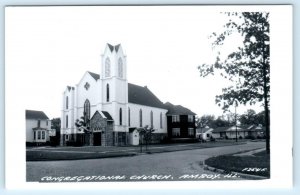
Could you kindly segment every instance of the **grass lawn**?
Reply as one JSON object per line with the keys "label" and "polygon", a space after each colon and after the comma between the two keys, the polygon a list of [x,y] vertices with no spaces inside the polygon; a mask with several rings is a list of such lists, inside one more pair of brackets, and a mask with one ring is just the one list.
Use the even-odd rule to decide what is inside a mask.
{"label": "grass lawn", "polygon": [[[205,164],[212,167],[224,170],[227,172],[231,172],[233,171],[248,174],[261,176],[270,177],[270,155],[265,152],[267,151],[261,151],[263,152],[256,153],[252,156],[242,156],[224,155],[210,158],[205,161]],[[259,170],[259,167],[260,168],[265,170]],[[258,168],[254,170],[252,169],[254,168]],[[250,169],[245,169],[245,168],[249,168]]]}
{"label": "grass lawn", "polygon": [[[91,159],[98,158],[119,157],[132,156],[140,153],[140,146],[113,147],[91,146],[93,147],[48,147],[35,149],[34,147],[30,148],[26,151],[26,161],[37,161],[58,160],[62,160]],[[206,148],[225,146],[235,145],[240,144],[245,144],[245,142],[237,142],[222,141],[218,142],[194,143],[168,144],[148,145],[148,151],[145,151],[146,147],[143,145],[143,153],[157,153],[168,152]]]}

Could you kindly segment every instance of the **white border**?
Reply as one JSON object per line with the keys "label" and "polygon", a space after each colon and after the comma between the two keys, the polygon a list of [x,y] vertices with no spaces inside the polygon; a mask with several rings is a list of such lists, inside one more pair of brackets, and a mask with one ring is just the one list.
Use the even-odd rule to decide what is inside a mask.
{"label": "white border", "polygon": [[271,139],[271,179],[262,181],[222,181],[168,182],[139,182],[87,183],[48,183],[26,182],[25,175],[26,171],[25,154],[25,130],[23,134],[16,133],[16,129],[25,129],[25,107],[19,97],[23,94],[18,94],[18,90],[16,82],[23,82],[14,77],[14,66],[6,60],[5,74],[6,78],[5,83],[5,119],[6,129],[5,136],[6,146],[5,150],[6,156],[5,160],[6,170],[6,187],[10,189],[54,189],[111,189],[115,187],[127,189],[154,189],[179,189],[183,188],[188,189],[218,189],[247,188],[251,189],[256,188],[292,188],[292,94],[292,6],[275,6],[205,6],[205,9],[218,9],[221,11],[270,11],[271,65]]}

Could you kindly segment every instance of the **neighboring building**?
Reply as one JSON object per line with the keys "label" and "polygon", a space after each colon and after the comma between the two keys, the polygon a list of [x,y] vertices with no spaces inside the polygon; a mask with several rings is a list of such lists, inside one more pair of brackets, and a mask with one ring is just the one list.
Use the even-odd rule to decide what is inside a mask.
{"label": "neighboring building", "polygon": [[196,138],[195,117],[196,114],[190,110],[180,105],[174,105],[168,102],[164,104],[168,110],[167,115],[167,119],[168,137],[170,140],[187,139],[194,139]]}
{"label": "neighboring building", "polygon": [[235,139],[237,136],[239,139],[250,138],[254,139],[259,138],[263,138],[265,135],[265,128],[261,126],[252,125],[249,125],[245,126],[240,126],[220,127],[213,129],[212,134],[213,137],[219,139]]}
{"label": "neighboring building", "polygon": [[51,122],[45,113],[42,111],[26,110],[26,144],[27,146],[34,145],[43,145],[47,144],[50,140],[49,136],[52,132],[51,127]]}
{"label": "neighboring building", "polygon": [[196,131],[196,136],[197,138],[205,141],[209,141],[211,139],[212,135],[213,128],[209,128],[207,125],[207,127],[201,128],[197,128]]}
{"label": "neighboring building", "polygon": [[[87,71],[76,86],[68,86],[64,92],[62,101],[61,128],[61,137],[60,141],[61,145],[75,144],[78,145],[99,145],[103,146],[116,145],[125,145],[129,144],[136,145],[139,139],[137,135],[136,129],[147,125],[155,129],[153,136],[152,142],[159,142],[167,137],[168,133],[167,126],[167,119],[166,115],[168,111],[166,107],[148,88],[129,83],[127,80],[127,61],[122,49],[121,45],[114,46],[107,44],[101,60],[101,75]],[[86,134],[75,125],[77,119],[79,119],[84,115],[84,121],[88,121],[88,126],[91,132]],[[186,129],[182,131],[182,136],[187,137],[187,127],[194,128],[194,117],[192,120],[181,125]],[[195,136],[195,130],[190,130],[191,135],[189,137]],[[194,116],[193,112],[188,112],[189,115]],[[189,119],[182,119],[182,122],[187,121]],[[186,114],[183,118],[188,118]]]}

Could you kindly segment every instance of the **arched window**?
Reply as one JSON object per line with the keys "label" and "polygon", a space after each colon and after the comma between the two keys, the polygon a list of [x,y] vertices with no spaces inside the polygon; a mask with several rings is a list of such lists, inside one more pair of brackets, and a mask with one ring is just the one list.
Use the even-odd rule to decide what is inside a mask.
{"label": "arched window", "polygon": [[150,123],[152,129],[153,127],[153,112],[151,110],[150,115]]}
{"label": "arched window", "polygon": [[160,113],[160,128],[162,129],[163,128],[162,125],[162,113]]}
{"label": "arched window", "polygon": [[121,58],[119,58],[118,63],[118,76],[121,78],[123,78],[123,63]]}
{"label": "arched window", "polygon": [[66,115],[66,128],[68,128],[68,115]]}
{"label": "arched window", "polygon": [[105,77],[110,77],[110,59],[107,57],[105,61]]}
{"label": "arched window", "polygon": [[122,125],[122,108],[120,108],[119,111],[119,124]]}
{"label": "arched window", "polygon": [[130,128],[130,108],[128,108],[128,125]]}
{"label": "arched window", "polygon": [[106,101],[109,102],[109,94],[110,96],[109,91],[109,84],[107,84],[106,87]]}
{"label": "arched window", "polygon": [[142,110],[140,109],[139,113],[139,117],[140,127],[142,127]]}
{"label": "arched window", "polygon": [[66,96],[66,109],[68,109],[68,105],[69,101],[68,100],[68,96]]}
{"label": "arched window", "polygon": [[90,103],[88,99],[87,99],[84,104],[84,113],[85,121],[89,121],[90,117]]}

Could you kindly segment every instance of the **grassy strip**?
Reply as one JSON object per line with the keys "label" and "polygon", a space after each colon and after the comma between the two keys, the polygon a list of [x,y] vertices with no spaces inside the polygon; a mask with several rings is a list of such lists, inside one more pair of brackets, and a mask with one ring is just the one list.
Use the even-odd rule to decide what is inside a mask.
{"label": "grassy strip", "polygon": [[66,160],[72,160],[91,159],[104,158],[123,157],[127,157],[137,155],[133,153],[119,152],[112,152],[104,154],[102,153],[88,153],[84,154],[70,153],[52,153],[45,151],[27,151],[26,154],[26,161],[47,161]]}
{"label": "grassy strip", "polygon": [[[210,158],[204,161],[209,166],[224,170],[226,171],[224,172],[231,172],[233,171],[248,174],[261,176],[270,177],[270,155],[269,155],[265,151],[254,154],[253,156],[243,156],[223,155],[219,156]],[[266,168],[266,170],[262,171],[252,171],[251,169],[245,170],[245,168]]]}
{"label": "grassy strip", "polygon": [[[140,148],[136,146],[137,147],[76,147],[63,147],[48,149],[47,148],[40,150],[30,150],[26,151],[26,161],[36,161],[67,160],[90,159],[103,158],[116,157],[120,157],[133,156],[135,153],[138,154],[140,153]],[[166,147],[162,145],[158,147],[155,145],[149,145],[147,152],[145,146],[143,146],[143,153],[149,153],[147,154],[155,153],[172,152],[177,151],[199,149],[204,148],[208,148],[241,144],[245,144],[245,142],[237,142],[239,143],[233,142],[208,142],[210,143],[194,144],[186,144],[185,146],[175,145],[177,144],[171,145],[165,145]],[[134,149],[129,151],[121,151],[119,150]],[[87,151],[92,153],[80,153]],[[102,153],[106,151],[108,153]],[[70,151],[70,153],[67,152]]]}

